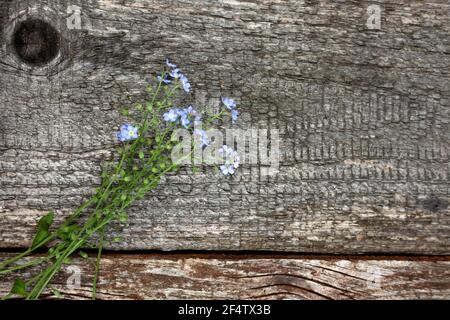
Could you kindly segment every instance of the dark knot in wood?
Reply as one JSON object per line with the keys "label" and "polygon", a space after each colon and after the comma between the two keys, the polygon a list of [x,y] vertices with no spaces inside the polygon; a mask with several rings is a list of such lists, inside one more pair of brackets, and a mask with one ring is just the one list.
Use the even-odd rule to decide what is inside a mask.
{"label": "dark knot in wood", "polygon": [[42,66],[52,61],[57,56],[60,49],[60,36],[57,30],[47,22],[39,19],[32,19],[21,22],[17,27],[14,33],[13,44],[16,52],[20,59],[26,63],[33,66]]}
{"label": "dark knot in wood", "polygon": [[447,200],[443,198],[431,197],[429,198],[424,200],[423,205],[424,208],[429,211],[434,212],[444,211],[448,209],[449,204]]}

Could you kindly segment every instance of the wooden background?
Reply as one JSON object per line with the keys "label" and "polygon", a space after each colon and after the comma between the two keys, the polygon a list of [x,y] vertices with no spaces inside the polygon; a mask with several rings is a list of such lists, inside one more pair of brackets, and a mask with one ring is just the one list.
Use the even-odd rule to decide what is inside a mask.
{"label": "wooden background", "polygon": [[[364,298],[450,298],[450,213],[449,209],[450,75],[450,4],[447,0],[419,1],[382,1],[380,30],[369,30],[367,8],[373,1],[163,0],[22,1],[0,0],[0,248],[9,254],[29,245],[38,218],[53,209],[61,220],[91,194],[99,181],[101,160],[110,159],[115,146],[114,133],[121,122],[118,110],[131,101],[145,98],[146,77],[160,69],[166,56],[180,64],[195,88],[188,98],[198,106],[217,106],[222,95],[237,97],[242,113],[238,128],[280,129],[281,145],[280,173],[267,178],[259,166],[244,166],[234,178],[226,179],[207,168],[196,174],[186,172],[168,177],[158,189],[130,210],[130,224],[109,229],[109,237],[122,236],[123,242],[109,245],[104,260],[100,285],[101,298],[301,298],[347,299]],[[13,39],[20,22],[39,18],[51,24],[59,34],[57,58],[41,66],[30,66],[21,59]],[[62,272],[55,284],[69,298],[89,297],[89,263],[78,261],[82,274],[82,287],[71,290],[65,284],[68,274]],[[81,28],[68,28],[69,4],[81,7]],[[7,291],[12,278],[0,279],[0,294]]]}

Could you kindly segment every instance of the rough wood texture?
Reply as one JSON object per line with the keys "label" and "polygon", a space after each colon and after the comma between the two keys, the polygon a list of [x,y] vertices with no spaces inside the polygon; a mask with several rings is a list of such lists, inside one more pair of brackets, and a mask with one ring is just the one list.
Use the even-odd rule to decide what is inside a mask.
{"label": "rough wood texture", "polygon": [[[262,257],[258,258],[249,256],[245,257],[222,255],[213,256],[165,255],[105,255],[102,261],[102,270],[99,288],[99,299],[447,299],[450,295],[450,261],[445,259],[407,261],[394,259],[375,260],[360,258],[338,258]],[[81,299],[90,297],[92,265],[84,261],[76,260],[70,269],[59,275],[52,287],[62,292],[65,298]],[[0,295],[8,292],[11,278],[0,282]],[[71,279],[79,271],[81,282],[78,288]]]}
{"label": "rough wood texture", "polygon": [[[126,101],[126,91],[135,99],[142,97],[146,73],[158,71],[166,55],[181,65],[192,80],[196,105],[217,105],[221,95],[230,95],[240,99],[243,116],[239,126],[280,129],[282,142],[280,175],[272,178],[262,177],[259,167],[244,168],[236,177],[227,180],[207,170],[199,175],[183,174],[169,178],[159,189],[131,210],[130,225],[110,232],[124,236],[124,242],[114,247],[120,249],[146,249],[265,250],[326,253],[401,253],[450,254],[449,172],[450,42],[449,1],[382,1],[382,30],[368,30],[366,8],[373,1],[278,1],[202,0],[198,1],[136,0],[69,1],[82,8],[83,30],[67,30],[67,5],[65,1],[0,1],[0,211],[0,247],[19,247],[27,244],[39,216],[52,209],[61,217],[81,203],[99,181],[99,162],[110,156],[119,120],[117,111]],[[41,68],[31,68],[20,61],[11,46],[11,37],[17,22],[35,16],[48,20],[62,35],[60,53],[56,60]],[[345,292],[325,286],[320,291],[324,296],[339,297],[358,295],[359,280],[348,277],[356,285]],[[284,281],[296,282],[288,277],[255,277],[241,282],[256,287]],[[403,263],[419,276],[425,267],[442,268],[442,263]],[[418,280],[384,262],[380,265],[416,285]],[[308,292],[288,286],[275,288],[308,297]],[[224,282],[224,296],[230,297],[237,286]],[[255,292],[245,291],[249,295],[271,295],[271,286]],[[252,267],[249,262],[233,263],[229,268]],[[385,291],[387,296],[402,295],[394,289]],[[268,268],[285,263],[267,260]],[[356,269],[368,262],[348,262]],[[154,261],[137,262],[138,269]],[[415,290],[406,291],[405,297],[413,297]],[[218,262],[210,271],[224,267]],[[194,260],[194,265],[212,263]],[[151,290],[140,295],[151,297]],[[433,290],[422,293],[433,297]],[[176,296],[176,289],[166,295]],[[194,290],[193,297],[202,295]],[[107,258],[105,264],[115,264]]]}

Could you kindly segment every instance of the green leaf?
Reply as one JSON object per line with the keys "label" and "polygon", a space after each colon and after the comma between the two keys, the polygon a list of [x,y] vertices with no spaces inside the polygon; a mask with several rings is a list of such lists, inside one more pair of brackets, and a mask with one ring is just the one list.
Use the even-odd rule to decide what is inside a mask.
{"label": "green leaf", "polygon": [[152,170],[153,173],[157,173],[160,171],[155,167],[153,167]]}
{"label": "green leaf", "polygon": [[87,259],[88,259],[88,254],[87,253],[83,251],[79,251],[79,254],[82,258]]}
{"label": "green leaf", "polygon": [[121,199],[120,197],[121,201],[126,201],[127,200],[127,196],[125,194],[121,195]]}
{"label": "green leaf", "polygon": [[120,213],[119,220],[121,223],[126,223],[128,220],[128,216],[126,214],[122,213],[121,215]]}
{"label": "green leaf", "polygon": [[58,237],[59,237],[63,240],[65,240],[69,238],[70,232],[71,231],[69,227],[67,225],[66,227],[60,228],[57,232]]}
{"label": "green leaf", "polygon": [[118,243],[123,241],[124,240],[120,237],[114,237],[112,241],[115,243]]}
{"label": "green leaf", "polygon": [[149,103],[148,105],[147,103],[147,109],[149,112],[153,111],[153,105]]}
{"label": "green leaf", "polygon": [[139,152],[139,157],[140,159],[144,159],[145,157],[145,155],[143,151]]}
{"label": "green leaf", "polygon": [[21,279],[16,279],[10,292],[11,294],[15,295],[19,295],[23,297],[27,296],[26,285],[25,281],[24,281]]}
{"label": "green leaf", "polygon": [[80,226],[76,224],[71,225],[67,226],[60,228],[57,232],[58,237],[63,240],[65,241],[68,240],[74,240],[74,237],[76,237],[76,235],[80,230]]}
{"label": "green leaf", "polygon": [[41,218],[38,223],[38,226],[36,234],[33,240],[31,248],[34,248],[47,238],[49,235],[49,229],[54,219],[54,213],[51,212]]}
{"label": "green leaf", "polygon": [[131,177],[127,176],[124,178],[125,183],[126,182],[130,182],[131,181]]}
{"label": "green leaf", "polygon": [[129,116],[129,110],[124,108],[124,110],[123,108],[120,112],[122,116]]}
{"label": "green leaf", "polygon": [[49,227],[53,222],[54,218],[54,214],[53,212],[49,212],[49,213],[41,218],[38,223],[38,226],[43,227]]}

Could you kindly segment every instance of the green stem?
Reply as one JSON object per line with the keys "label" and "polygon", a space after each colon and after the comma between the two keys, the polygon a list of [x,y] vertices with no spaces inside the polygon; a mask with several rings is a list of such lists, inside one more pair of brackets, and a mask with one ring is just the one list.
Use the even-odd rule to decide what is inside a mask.
{"label": "green stem", "polygon": [[36,285],[27,297],[26,300],[33,300],[38,299],[51,280],[60,269],[65,260],[83,245],[87,239],[99,230],[108,224],[112,221],[114,217],[110,216],[105,219],[101,224],[91,230],[87,231],[84,236],[73,241],[67,248],[64,252],[51,267],[47,269],[38,281]]}
{"label": "green stem", "polygon": [[[85,225],[85,229],[86,233],[83,237],[75,239],[66,249],[63,253],[51,267],[44,271],[42,275],[38,281],[36,285],[27,297],[28,300],[38,299],[41,294],[51,280],[54,276],[60,269],[64,261],[72,254],[82,246],[85,242],[90,237],[99,230],[103,228],[107,225],[115,218],[111,215],[106,217],[102,222],[91,230],[90,229],[92,222]],[[123,210],[127,207],[134,202],[134,199],[130,199],[123,203],[119,211],[119,212]],[[158,179],[159,178],[178,166],[172,165],[158,175]]]}
{"label": "green stem", "polygon": [[36,259],[26,263],[0,271],[0,275],[3,275],[27,268],[32,266],[40,264],[47,261],[51,259],[51,257],[46,257],[44,258]]}

